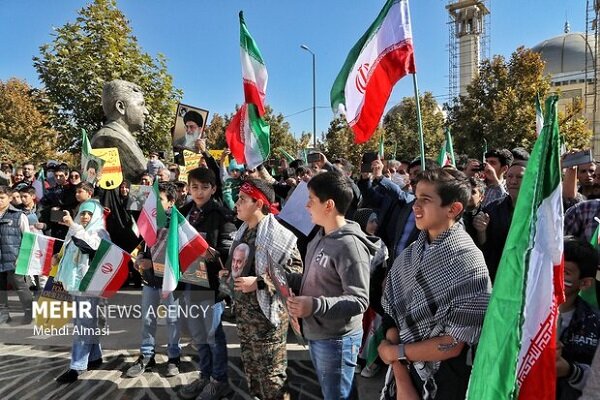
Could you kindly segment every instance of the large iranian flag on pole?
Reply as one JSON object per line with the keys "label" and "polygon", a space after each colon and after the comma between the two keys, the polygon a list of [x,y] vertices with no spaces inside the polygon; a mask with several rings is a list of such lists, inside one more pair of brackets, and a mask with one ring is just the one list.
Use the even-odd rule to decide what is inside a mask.
{"label": "large iranian flag on pole", "polygon": [[415,72],[415,66],[408,0],[388,0],[376,19],[351,50],[333,85],[331,92],[331,107],[335,113],[343,113],[355,134],[355,142],[360,143],[366,142],[376,130],[393,87],[397,81],[407,74]]}
{"label": "large iranian flag on pole", "polygon": [[131,255],[109,241],[102,239],[88,270],[82,279],[78,290],[89,295],[97,297],[108,298],[112,297],[121,287],[126,280],[129,274],[128,263],[131,258]]}
{"label": "large iranian flag on pole", "polygon": [[137,229],[148,246],[151,247],[156,244],[158,229],[166,226],[166,214],[160,200],[160,196],[158,186],[158,180],[156,179],[150,192],[144,204],[137,222]]}
{"label": "large iranian flag on pole", "polygon": [[499,266],[475,359],[468,390],[468,399],[519,399],[554,400],[556,388],[556,342],[557,306],[564,301],[563,268],[563,223],[562,190],[560,162],[560,143],[557,110],[557,96],[551,96],[546,103],[545,124],[534,146],[521,186],[510,229]]}
{"label": "large iranian flag on pole", "polygon": [[53,249],[56,238],[51,237],[29,232],[25,232],[23,235],[16,263],[15,273],[21,275],[41,275],[48,276],[52,267],[51,263],[53,254]]}
{"label": "large iranian flag on pole", "polygon": [[208,250],[209,246],[205,240],[176,208],[172,208],[167,239],[167,245],[162,290],[163,297],[174,291],[181,275],[190,265],[194,261]]}
{"label": "large iranian flag on pole", "polygon": [[245,101],[232,120],[226,130],[226,140],[233,155],[238,163],[245,164],[252,169],[262,163],[268,158],[270,151],[270,128],[263,118],[265,111],[265,99],[268,76],[264,61],[256,43],[246,27],[241,10],[239,14],[240,26],[240,50]]}

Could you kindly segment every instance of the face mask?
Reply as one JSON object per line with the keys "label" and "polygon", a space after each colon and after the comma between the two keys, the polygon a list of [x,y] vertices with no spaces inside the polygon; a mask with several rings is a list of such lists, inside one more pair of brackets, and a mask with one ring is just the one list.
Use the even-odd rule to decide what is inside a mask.
{"label": "face mask", "polygon": [[404,177],[405,176],[398,173],[393,173],[391,176],[391,180],[401,188],[405,188],[403,187],[406,186],[406,182]]}

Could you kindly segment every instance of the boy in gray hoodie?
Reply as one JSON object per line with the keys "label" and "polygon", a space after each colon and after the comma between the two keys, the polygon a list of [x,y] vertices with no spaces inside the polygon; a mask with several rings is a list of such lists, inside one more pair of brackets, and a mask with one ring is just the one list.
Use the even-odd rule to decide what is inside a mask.
{"label": "boy in gray hoodie", "polygon": [[303,319],[303,333],[308,341],[311,358],[317,373],[324,399],[345,399],[350,397],[353,391],[354,372],[362,337],[362,315],[368,307],[370,260],[376,249],[356,223],[345,220],[344,216],[352,200],[352,190],[346,179],[338,172],[325,172],[314,177],[308,182],[309,200],[306,206],[311,215],[311,221],[322,228],[308,245],[306,257],[306,265],[303,274],[287,274],[291,289],[299,296],[288,298],[289,315]]}

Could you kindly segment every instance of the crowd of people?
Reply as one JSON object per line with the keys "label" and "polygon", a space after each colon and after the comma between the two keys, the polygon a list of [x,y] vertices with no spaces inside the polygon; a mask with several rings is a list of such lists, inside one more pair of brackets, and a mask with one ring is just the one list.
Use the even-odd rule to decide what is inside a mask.
{"label": "crowd of people", "polygon": [[[131,248],[125,243],[119,245],[137,255],[131,267],[129,284],[143,286],[140,356],[125,374],[134,379],[155,365],[157,318],[143,311],[158,305],[201,304],[211,309],[206,320],[168,318],[167,377],[179,374],[181,324],[185,322],[199,352],[199,379],[178,389],[180,399],[219,399],[231,392],[227,373],[227,344],[221,317],[229,306],[235,319],[245,374],[251,395],[261,399],[287,399],[287,326],[299,322],[325,400],[356,397],[355,373],[371,378],[386,365],[394,372],[381,389],[387,399],[464,399],[471,367],[529,157],[525,148],[488,150],[483,159],[466,159],[460,166],[440,166],[427,158],[424,171],[421,160],[376,160],[358,173],[346,159],[328,160],[324,153],[317,153],[312,162],[281,160],[272,171],[262,166],[250,169],[231,160],[225,167],[228,151],[217,161],[202,147],[202,162],[181,181],[179,165],[164,163],[156,152],[149,155],[146,170],[135,182],[124,180],[114,194],[82,179],[81,171],[63,163],[45,162],[42,195],[34,183],[38,166],[28,161],[3,162],[0,168],[0,325],[10,322],[7,291],[14,288],[24,309],[23,325],[31,323],[32,301],[46,284],[43,276],[25,277],[14,274],[22,232],[37,232],[57,238],[54,262],[59,265],[56,278],[79,301],[99,302],[98,298],[77,290],[101,238],[117,240],[113,227],[138,216],[139,210],[128,209],[131,185],[151,186],[157,179],[161,204],[169,216],[176,208],[205,239],[213,251],[205,259],[208,288],[184,282],[166,298],[161,297],[162,278],[154,272],[154,256],[167,239],[167,229],[159,231],[156,245],[149,246],[135,236]],[[597,351],[600,328],[600,313],[577,294],[597,284],[598,254],[591,241],[600,216],[600,178],[595,163],[563,169],[565,291],[566,301],[560,307],[558,334],[560,342],[556,357],[558,399],[594,398],[600,390],[600,356]],[[74,336],[70,368],[56,379],[62,383],[74,382],[86,371],[103,365],[99,336]],[[307,209],[314,227],[308,236],[277,215],[301,182],[308,184]],[[269,266],[274,263],[282,268],[293,295],[283,299],[274,284]],[[374,327],[381,332],[376,360],[369,359],[365,349]],[[97,327],[97,319],[78,318],[73,325]],[[224,289],[230,281],[233,292]]]}

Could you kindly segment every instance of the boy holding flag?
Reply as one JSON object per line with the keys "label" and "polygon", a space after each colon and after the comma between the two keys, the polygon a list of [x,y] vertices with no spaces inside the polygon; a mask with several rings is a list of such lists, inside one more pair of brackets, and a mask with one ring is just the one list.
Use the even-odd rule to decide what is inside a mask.
{"label": "boy holding flag", "polygon": [[22,235],[25,232],[29,232],[29,223],[26,216],[20,211],[9,205],[14,191],[7,186],[0,186],[0,325],[5,324],[11,321],[8,305],[8,296],[7,292],[9,282],[17,292],[25,313],[22,322],[24,324],[30,324],[32,316],[32,296],[30,292],[23,276],[15,275],[16,262],[19,251]]}

